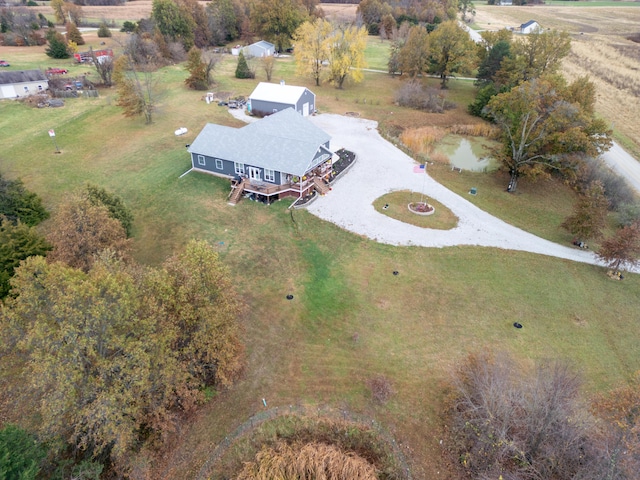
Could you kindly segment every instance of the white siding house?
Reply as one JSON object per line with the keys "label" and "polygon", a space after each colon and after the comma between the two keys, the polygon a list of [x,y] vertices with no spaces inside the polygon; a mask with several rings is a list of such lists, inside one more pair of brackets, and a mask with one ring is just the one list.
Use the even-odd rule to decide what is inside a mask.
{"label": "white siding house", "polygon": [[48,89],[48,81],[46,75],[40,70],[26,70],[24,71],[16,71],[0,72],[0,99],[15,98],[26,96],[41,92]]}
{"label": "white siding house", "polygon": [[540,25],[535,21],[534,20],[530,20],[530,21],[520,25],[520,32],[523,34],[538,33],[542,31],[542,29]]}

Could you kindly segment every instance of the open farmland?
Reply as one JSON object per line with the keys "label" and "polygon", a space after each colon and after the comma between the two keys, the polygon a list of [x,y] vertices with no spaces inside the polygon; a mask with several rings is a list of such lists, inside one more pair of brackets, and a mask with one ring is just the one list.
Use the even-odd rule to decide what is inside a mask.
{"label": "open farmland", "polygon": [[597,87],[596,111],[609,122],[616,132],[617,139],[639,159],[640,149],[640,56],[640,43],[634,42],[627,37],[640,34],[640,4],[625,7],[623,2],[616,2],[614,6],[574,6],[568,1],[566,6],[556,6],[498,7],[478,3],[475,21],[478,28],[492,30],[508,27],[516,27],[534,18],[543,28],[566,30],[572,34],[572,51],[563,63],[563,71],[570,80],[588,74]]}

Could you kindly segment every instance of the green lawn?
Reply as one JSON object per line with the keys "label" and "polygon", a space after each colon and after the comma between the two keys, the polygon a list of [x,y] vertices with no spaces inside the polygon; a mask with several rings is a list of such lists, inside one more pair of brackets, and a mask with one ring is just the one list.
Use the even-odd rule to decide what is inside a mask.
{"label": "green lawn", "polygon": [[[300,403],[325,403],[374,416],[408,447],[414,467],[428,479],[447,469],[440,452],[441,425],[438,416],[444,394],[441,381],[467,352],[490,349],[506,350],[523,359],[565,358],[584,374],[587,392],[608,388],[640,369],[640,323],[636,320],[640,304],[640,277],[630,274],[622,283],[609,280],[600,268],[537,255],[489,248],[456,247],[443,249],[405,248],[382,245],[345,231],[302,210],[290,211],[285,200],[268,206],[244,200],[234,207],[227,205],[228,181],[192,172],[181,179],[177,178],[191,166],[185,149],[206,122],[240,125],[221,107],[204,103],[201,93],[184,89],[185,70],[179,65],[164,68],[156,75],[163,92],[154,124],[146,126],[141,119],[125,119],[115,104],[115,90],[103,90],[97,99],[68,99],[63,109],[35,109],[13,101],[0,101],[0,170],[9,177],[19,177],[54,210],[63,198],[88,180],[121,194],[134,213],[135,257],[145,264],[157,264],[192,238],[210,240],[228,265],[248,308],[244,322],[248,366],[238,384],[205,407],[194,422],[184,428],[169,457],[168,478],[190,478],[203,464],[214,445],[246,418],[262,409],[262,397],[272,406]],[[557,226],[571,204],[572,194],[556,185],[545,185],[537,190],[521,183],[521,196],[506,195],[501,177],[478,174],[447,174],[445,169],[433,175],[461,193],[476,185],[480,192],[472,201],[545,236],[565,241]],[[321,111],[354,111],[392,126],[426,124],[467,117],[424,114],[395,106],[391,96],[401,81],[383,74],[367,73],[363,85],[340,90],[324,85],[317,89],[307,80],[295,77],[293,59],[278,59],[274,78],[314,87]],[[242,82],[231,77],[236,61],[228,58],[216,69],[217,90],[247,95],[262,77]],[[385,407],[372,403],[365,384],[372,374],[388,375],[397,393]],[[451,97],[466,99],[473,89],[459,82],[450,87]],[[54,127],[62,154],[56,155],[47,131]],[[29,58],[25,63],[48,64],[47,58]],[[189,134],[175,138],[173,131],[186,126]],[[522,331],[512,328],[514,320],[524,324]]]}

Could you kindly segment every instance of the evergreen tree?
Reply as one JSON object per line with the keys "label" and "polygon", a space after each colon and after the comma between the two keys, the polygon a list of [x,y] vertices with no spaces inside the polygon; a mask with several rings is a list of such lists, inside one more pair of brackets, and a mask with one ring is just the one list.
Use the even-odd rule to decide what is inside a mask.
{"label": "evergreen tree", "polygon": [[186,85],[190,88],[196,90],[205,90],[210,86],[210,81],[206,66],[202,59],[202,55],[201,50],[194,46],[189,52],[186,68],[190,75],[185,81]]}
{"label": "evergreen tree", "polygon": [[49,46],[45,50],[46,55],[52,58],[60,59],[69,58],[70,54],[69,54],[66,41],[63,35],[57,32],[49,38]]}
{"label": "evergreen tree", "polygon": [[34,226],[38,224],[49,217],[49,213],[43,205],[40,197],[34,193],[25,189],[21,180],[8,180],[3,178],[0,173],[0,215],[5,217],[14,223],[20,221],[29,226]]}
{"label": "evergreen tree", "polygon": [[67,42],[73,42],[77,45],[84,45],[85,42],[82,36],[75,23],[69,22],[66,25],[66,36]]}
{"label": "evergreen tree", "polygon": [[44,238],[39,235],[33,228],[20,222],[15,224],[5,217],[0,217],[0,298],[4,298],[9,293],[10,287],[9,281],[21,261],[31,256],[37,255],[44,256],[51,248]]}
{"label": "evergreen tree", "polygon": [[46,449],[40,444],[36,440],[33,436],[21,429],[13,425],[6,425],[0,432],[0,478],[9,480],[13,479],[20,480],[35,480],[40,470],[40,464],[46,456]]}
{"label": "evergreen tree", "polygon": [[235,77],[241,79],[254,78],[255,76],[254,72],[250,69],[245,57],[242,51],[239,54],[237,67],[235,73]]}
{"label": "evergreen tree", "polygon": [[97,206],[102,205],[108,209],[110,217],[119,221],[126,233],[127,237],[131,237],[131,232],[133,220],[133,215],[120,196],[110,192],[103,188],[93,184],[88,183],[81,194],[86,195],[92,205]]}

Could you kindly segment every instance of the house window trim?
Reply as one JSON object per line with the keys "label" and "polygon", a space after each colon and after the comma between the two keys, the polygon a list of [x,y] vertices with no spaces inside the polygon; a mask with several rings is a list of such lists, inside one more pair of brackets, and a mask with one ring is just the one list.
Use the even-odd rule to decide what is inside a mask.
{"label": "house window trim", "polygon": [[245,165],[244,163],[234,162],[234,170],[235,174],[240,175],[244,175],[245,173]]}
{"label": "house window trim", "polygon": [[204,155],[197,155],[198,163],[198,165],[202,166],[206,166],[206,160]]}
{"label": "house window trim", "polygon": [[224,166],[223,161],[222,159],[217,159],[216,157],[215,162],[215,168],[218,170],[223,170]]}
{"label": "house window trim", "polygon": [[265,168],[263,174],[264,172],[264,180],[270,182],[275,182],[275,170]]}

